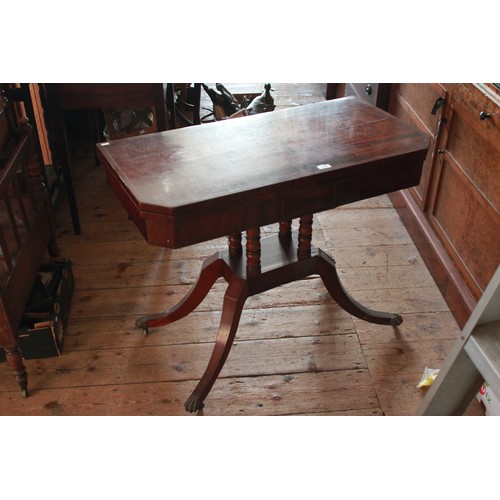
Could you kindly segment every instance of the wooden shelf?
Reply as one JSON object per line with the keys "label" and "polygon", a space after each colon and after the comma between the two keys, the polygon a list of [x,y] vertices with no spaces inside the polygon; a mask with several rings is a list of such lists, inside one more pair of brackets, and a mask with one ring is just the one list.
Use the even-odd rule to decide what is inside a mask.
{"label": "wooden shelf", "polygon": [[500,396],[500,266],[499,266],[453,347],[445,361],[436,380],[427,393],[418,410],[418,415],[458,415],[463,413],[472,399],[478,392],[485,379],[495,395]]}
{"label": "wooden shelf", "polygon": [[477,326],[465,346],[465,350],[472,361],[487,381],[494,393],[500,395],[500,320]]}

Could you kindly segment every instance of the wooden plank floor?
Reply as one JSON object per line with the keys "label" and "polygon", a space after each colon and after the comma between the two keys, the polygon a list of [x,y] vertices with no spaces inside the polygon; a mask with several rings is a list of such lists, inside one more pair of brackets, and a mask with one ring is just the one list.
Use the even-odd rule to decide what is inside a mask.
{"label": "wooden plank floor", "polygon": [[[336,260],[342,281],[355,298],[369,307],[403,314],[404,323],[396,328],[369,324],[351,317],[331,300],[318,277],[314,276],[250,298],[246,303],[235,343],[223,371],[207,399],[203,415],[413,415],[424,393],[416,388],[425,367],[439,368],[459,329],[387,196],[382,196],[315,215],[313,243],[329,252]],[[66,202],[57,207],[58,240],[62,256],[71,259],[76,282],[63,354],[60,358],[28,360],[30,398],[22,399],[5,364],[0,377],[0,413],[4,415],[187,415],[183,405],[205,369],[215,338],[226,284],[220,280],[194,313],[173,325],[152,329],[147,337],[133,326],[136,316],[166,309],[181,299],[196,279],[204,258],[225,246],[225,238],[174,251],[147,245],[107,185],[102,167],[95,165],[90,150],[84,148],[75,154],[74,176],[83,234],[74,236]],[[274,84],[277,109],[325,99],[325,84]],[[228,87],[235,92],[260,90],[261,83]],[[263,233],[274,233],[276,225],[263,228]],[[473,405],[470,412],[480,414],[482,409]]]}

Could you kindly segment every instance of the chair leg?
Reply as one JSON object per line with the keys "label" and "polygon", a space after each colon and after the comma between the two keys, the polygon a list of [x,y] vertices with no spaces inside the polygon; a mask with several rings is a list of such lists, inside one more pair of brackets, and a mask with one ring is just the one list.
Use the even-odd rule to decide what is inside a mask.
{"label": "chair leg", "polygon": [[[175,104],[175,84],[168,84],[167,89],[167,108],[174,110],[175,118],[180,120],[181,124],[185,126],[197,125],[201,124],[201,117],[200,113],[201,109],[201,83],[194,83],[194,87],[188,87],[187,84],[178,84],[178,90],[180,94]],[[175,126],[179,125],[176,121]]]}
{"label": "chair leg", "polygon": [[166,92],[166,107],[169,114],[170,121],[169,125],[171,129],[176,129],[176,113],[175,109],[174,88],[174,83],[167,83]]}
{"label": "chair leg", "polygon": [[197,125],[201,124],[200,107],[201,109],[201,83],[194,83],[193,98],[193,125]]}

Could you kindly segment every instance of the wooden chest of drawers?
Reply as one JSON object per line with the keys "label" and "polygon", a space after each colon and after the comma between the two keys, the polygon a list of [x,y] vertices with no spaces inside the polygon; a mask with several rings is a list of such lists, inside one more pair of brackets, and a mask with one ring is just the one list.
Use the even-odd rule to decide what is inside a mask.
{"label": "wooden chest of drawers", "polygon": [[494,86],[477,84],[392,84],[389,111],[416,125],[430,136],[431,140],[420,186],[390,196],[417,244],[437,284],[460,325],[464,324],[500,263],[500,96]]}

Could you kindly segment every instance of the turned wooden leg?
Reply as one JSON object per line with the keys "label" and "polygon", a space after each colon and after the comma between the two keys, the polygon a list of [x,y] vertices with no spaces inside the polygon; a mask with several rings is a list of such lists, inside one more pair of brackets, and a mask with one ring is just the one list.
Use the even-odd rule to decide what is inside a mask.
{"label": "turned wooden leg", "polygon": [[206,370],[192,394],[185,403],[185,407],[188,412],[195,412],[202,409],[204,405],[203,402],[216,380],[226,360],[232,346],[239,322],[244,304],[248,296],[247,281],[234,275],[229,284],[224,299],[220,325],[214,348]]}
{"label": "turned wooden leg", "polygon": [[237,234],[230,235],[228,236],[228,240],[229,254],[232,256],[239,256],[242,252],[242,237],[241,233],[235,233]]}
{"label": "turned wooden leg", "polygon": [[401,324],[404,321],[400,315],[389,313],[371,310],[362,305],[352,298],[344,288],[341,283],[337,273],[334,260],[324,252],[318,249],[317,266],[317,271],[332,298],[345,310],[354,316],[371,323],[396,326]]}
{"label": "turned wooden leg", "polygon": [[260,273],[261,269],[261,255],[260,232],[260,228],[253,228],[246,231],[247,238],[246,247],[246,251],[247,273],[250,275],[254,275]]}
{"label": "turned wooden leg", "polygon": [[292,224],[292,220],[286,220],[279,223],[279,239],[282,243],[286,243],[290,242],[292,235],[292,230],[291,232]]}
{"label": "turned wooden leg", "polygon": [[313,215],[307,215],[301,217],[299,221],[299,230],[298,245],[297,254],[299,259],[309,258],[311,255],[312,228],[313,220]]}
{"label": "turned wooden leg", "polygon": [[176,305],[164,312],[141,317],[136,320],[136,326],[143,329],[146,335],[149,327],[154,327],[172,323],[186,316],[194,310],[204,299],[217,279],[222,276],[222,266],[223,262],[218,252],[205,261],[197,281],[188,294]]}
{"label": "turned wooden leg", "polygon": [[21,394],[24,398],[28,396],[28,379],[26,369],[23,363],[23,359],[17,346],[12,347],[4,347],[4,351],[6,356],[7,363],[13,371],[15,377],[21,389]]}

